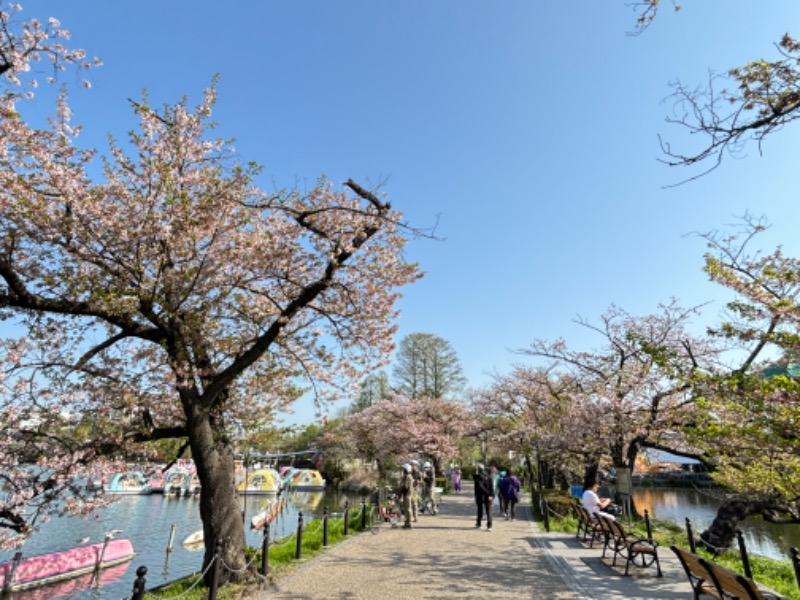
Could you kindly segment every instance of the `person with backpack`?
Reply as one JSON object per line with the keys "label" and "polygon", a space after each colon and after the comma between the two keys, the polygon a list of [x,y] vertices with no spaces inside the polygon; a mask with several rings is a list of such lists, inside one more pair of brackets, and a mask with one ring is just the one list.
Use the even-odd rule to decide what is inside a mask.
{"label": "person with backpack", "polygon": [[483,517],[485,511],[486,517],[487,532],[492,530],[492,521],[491,508],[494,495],[492,478],[486,471],[484,465],[479,463],[476,467],[476,471],[473,477],[475,499],[477,507],[477,516],[476,527],[480,529]]}
{"label": "person with backpack", "polygon": [[506,520],[515,518],[515,508],[520,498],[521,483],[518,477],[514,475],[510,468],[505,475],[500,481],[499,485],[500,501],[502,510],[505,516]]}
{"label": "person with backpack", "polygon": [[402,466],[402,472],[399,490],[399,495],[401,499],[404,522],[403,528],[408,529],[412,528],[412,499],[416,498],[417,494],[417,488],[416,483],[412,474],[412,466],[407,463]]}

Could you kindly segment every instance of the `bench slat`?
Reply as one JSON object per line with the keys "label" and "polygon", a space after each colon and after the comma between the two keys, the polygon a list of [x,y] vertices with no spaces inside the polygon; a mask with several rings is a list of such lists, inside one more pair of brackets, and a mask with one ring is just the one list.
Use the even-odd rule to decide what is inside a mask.
{"label": "bench slat", "polygon": [[700,557],[699,562],[708,572],[716,586],[717,592],[725,598],[731,597],[735,597],[741,600],[765,600],[765,597],[758,588],[754,581],[717,564]]}
{"label": "bench slat", "polygon": [[676,546],[672,545],[670,548],[677,556],[686,574],[693,591],[695,600],[699,600],[700,595],[706,595],[718,600],[722,600],[712,579],[705,567],[700,562],[700,557]]}

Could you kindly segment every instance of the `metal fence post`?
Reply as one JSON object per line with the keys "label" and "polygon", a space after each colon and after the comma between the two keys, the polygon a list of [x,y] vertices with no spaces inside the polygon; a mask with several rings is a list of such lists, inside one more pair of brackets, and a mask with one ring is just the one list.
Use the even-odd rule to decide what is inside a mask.
{"label": "metal fence post", "polygon": [[737,529],[736,534],[738,542],[745,576],[751,579],[753,578],[751,567],[749,562],[749,558],[746,547],[742,531]]}
{"label": "metal fence post", "polygon": [[543,495],[541,498],[540,512],[541,511],[546,532],[550,532],[549,511],[549,507],[546,500]]}
{"label": "metal fence post", "polygon": [[345,500],[345,506],[343,515],[344,519],[344,526],[343,535],[346,536],[348,535],[349,527],[349,500]]}
{"label": "metal fence post", "polygon": [[690,548],[691,552],[696,554],[696,546],[692,528],[690,519],[685,517],[687,535]]}
{"label": "metal fence post", "polygon": [[262,543],[262,551],[261,572],[265,577],[268,573],[269,551],[269,542],[270,524],[268,520],[264,526],[264,535]]}
{"label": "metal fence post", "polygon": [[302,553],[302,543],[303,521],[303,514],[301,510],[298,514],[298,524],[296,536],[296,549],[295,558],[300,560]]}
{"label": "metal fence post", "polygon": [[140,566],[136,571],[137,578],[136,579],[133,586],[133,591],[131,600],[143,600],[146,592],[146,580],[145,576],[147,573],[147,566]]}
{"label": "metal fence post", "polygon": [[362,495],[361,502],[361,529],[362,531],[366,530],[367,517],[366,510],[366,497]]}
{"label": "metal fence post", "polygon": [[210,589],[208,597],[208,600],[216,600],[216,597],[219,584],[220,564],[222,560],[223,542],[220,538],[216,542],[215,547],[214,564],[212,570],[212,575],[210,585]]}
{"label": "metal fence post", "polygon": [[328,531],[329,521],[328,508],[326,505],[323,509],[323,546],[326,547],[328,546]]}

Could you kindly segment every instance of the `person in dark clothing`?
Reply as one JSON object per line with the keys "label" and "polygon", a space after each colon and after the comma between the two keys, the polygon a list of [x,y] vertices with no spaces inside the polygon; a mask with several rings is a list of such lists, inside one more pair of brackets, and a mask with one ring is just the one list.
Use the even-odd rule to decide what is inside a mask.
{"label": "person in dark clothing", "polygon": [[521,482],[513,473],[510,468],[501,480],[499,484],[499,489],[501,508],[505,516],[506,520],[515,518],[515,507],[519,500],[519,496],[521,488]]}
{"label": "person in dark clothing", "polygon": [[475,498],[477,509],[477,516],[476,527],[480,528],[483,518],[484,511],[486,515],[486,520],[487,530],[491,532],[492,526],[492,522],[491,507],[494,493],[493,484],[490,477],[486,472],[484,465],[479,463],[476,468],[476,471],[473,477]]}

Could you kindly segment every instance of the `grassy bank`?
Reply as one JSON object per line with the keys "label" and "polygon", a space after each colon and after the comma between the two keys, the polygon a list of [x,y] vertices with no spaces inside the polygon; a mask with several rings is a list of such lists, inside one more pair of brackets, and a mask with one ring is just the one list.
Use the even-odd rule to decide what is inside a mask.
{"label": "grassy bank", "polygon": [[[301,557],[297,560],[297,533],[270,543],[268,558],[268,572],[265,581],[245,584],[230,584],[218,589],[217,600],[239,600],[250,598],[254,593],[280,578],[286,576],[310,560],[352,536],[362,532],[362,524],[361,507],[348,513],[348,537],[344,533],[344,518],[329,518],[327,546],[323,545],[324,537],[323,520],[310,521],[305,524],[302,534]],[[172,598],[178,596],[183,600],[206,600],[209,589],[203,584],[201,575],[194,575],[147,592],[148,597],[161,598]],[[248,546],[245,550],[248,562],[260,570],[262,563],[262,551]],[[365,508],[369,515],[370,505]]]}

